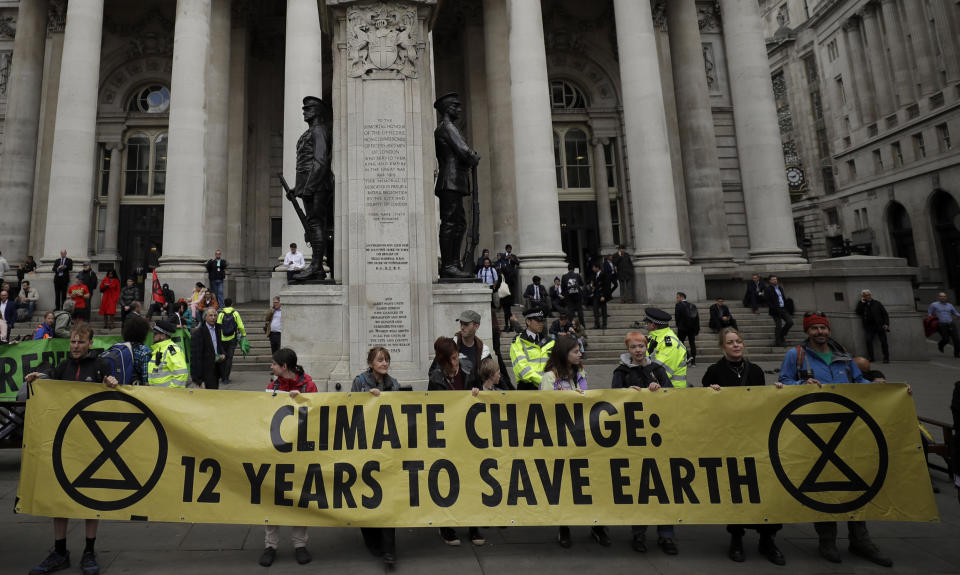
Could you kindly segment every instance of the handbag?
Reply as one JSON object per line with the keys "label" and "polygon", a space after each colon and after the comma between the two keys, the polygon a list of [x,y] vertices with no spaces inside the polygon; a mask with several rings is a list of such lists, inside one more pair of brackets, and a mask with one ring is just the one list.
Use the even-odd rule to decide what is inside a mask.
{"label": "handbag", "polygon": [[923,321],[925,337],[929,337],[935,333],[936,333],[939,327],[939,321],[936,315],[928,315]]}
{"label": "handbag", "polygon": [[506,281],[501,281],[500,285],[496,292],[499,299],[510,297],[512,295],[509,287]]}

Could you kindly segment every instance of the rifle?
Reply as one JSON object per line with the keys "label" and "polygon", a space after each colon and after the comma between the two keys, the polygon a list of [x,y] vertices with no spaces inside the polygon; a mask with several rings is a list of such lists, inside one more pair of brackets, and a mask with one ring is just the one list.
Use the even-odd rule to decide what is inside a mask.
{"label": "rifle", "polygon": [[299,203],[294,195],[293,191],[289,186],[282,173],[278,173],[281,184],[285,191],[285,196],[293,205],[297,215],[305,231],[307,230],[307,218]]}
{"label": "rifle", "polygon": [[475,165],[471,168],[472,178],[472,218],[470,236],[468,237],[463,259],[463,268],[470,273],[475,273],[476,260],[475,251],[479,242],[479,199],[478,176],[477,166]]}

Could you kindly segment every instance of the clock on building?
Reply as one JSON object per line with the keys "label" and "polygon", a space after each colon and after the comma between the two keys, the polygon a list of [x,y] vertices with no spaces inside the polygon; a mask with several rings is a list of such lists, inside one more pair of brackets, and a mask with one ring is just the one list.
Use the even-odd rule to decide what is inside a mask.
{"label": "clock on building", "polygon": [[795,166],[788,166],[786,169],[786,176],[789,187],[791,191],[800,191],[804,189],[806,185],[805,175],[802,168]]}

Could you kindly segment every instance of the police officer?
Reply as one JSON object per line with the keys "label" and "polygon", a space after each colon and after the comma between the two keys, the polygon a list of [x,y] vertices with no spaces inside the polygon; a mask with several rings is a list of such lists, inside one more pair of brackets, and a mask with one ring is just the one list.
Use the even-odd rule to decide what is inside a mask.
{"label": "police officer", "polygon": [[546,363],[555,342],[548,334],[544,333],[545,315],[542,309],[534,307],[527,310],[524,315],[527,329],[516,337],[510,349],[510,353],[518,390],[538,390]]}
{"label": "police officer", "polygon": [[171,338],[176,333],[176,326],[166,320],[158,320],[153,327],[154,336],[151,348],[151,358],[149,362],[148,381],[150,386],[164,386],[174,388],[185,388],[189,374],[185,355],[182,350]]}
{"label": "police officer", "polygon": [[663,310],[649,306],[645,311],[646,326],[649,332],[648,337],[648,354],[653,357],[654,362],[663,366],[674,387],[681,388],[687,387],[686,375],[687,371],[687,356],[686,349],[679,338],[669,326],[671,315]]}

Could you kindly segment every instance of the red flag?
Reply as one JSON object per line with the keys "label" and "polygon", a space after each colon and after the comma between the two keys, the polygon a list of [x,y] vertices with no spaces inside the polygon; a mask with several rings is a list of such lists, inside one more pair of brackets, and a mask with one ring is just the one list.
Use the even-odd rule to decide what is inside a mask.
{"label": "red flag", "polygon": [[165,302],[160,284],[155,268],[152,273],[152,297],[153,301],[163,305]]}

